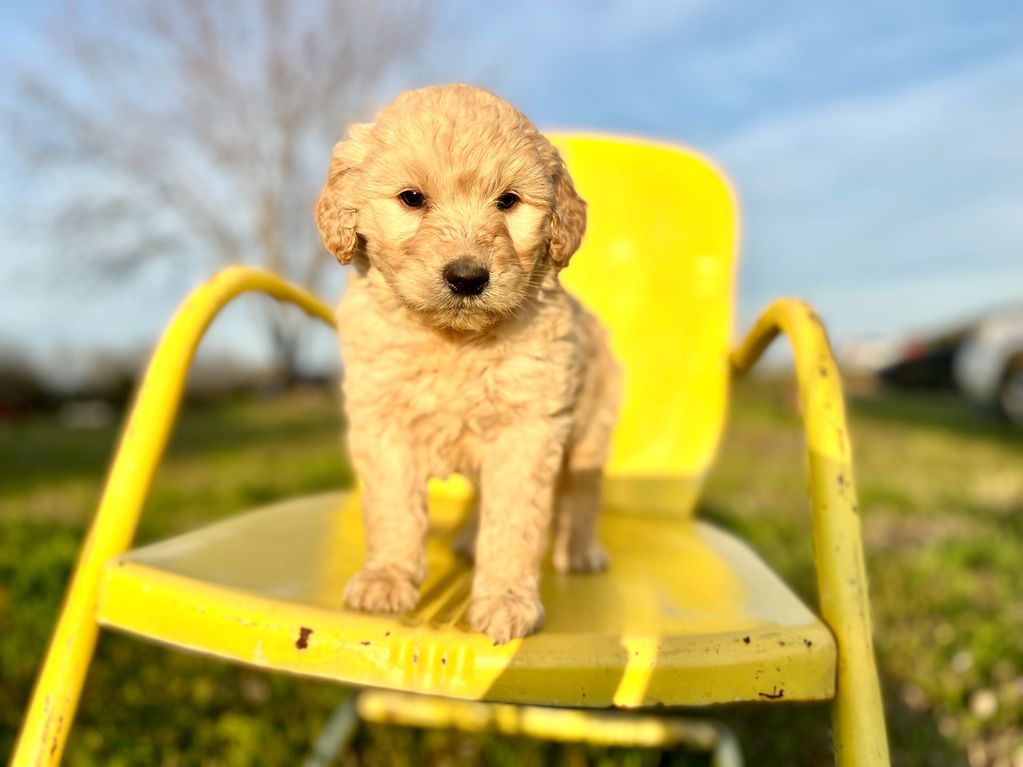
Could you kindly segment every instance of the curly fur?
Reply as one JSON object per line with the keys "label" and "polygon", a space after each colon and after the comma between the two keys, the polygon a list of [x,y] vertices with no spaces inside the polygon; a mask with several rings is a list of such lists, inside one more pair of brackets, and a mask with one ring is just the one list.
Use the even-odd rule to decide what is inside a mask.
{"label": "curly fur", "polygon": [[[543,624],[543,608],[539,598],[540,563],[553,525],[553,563],[559,570],[601,570],[608,562],[595,533],[601,472],[617,410],[618,370],[597,320],[561,287],[557,276],[581,243],[587,212],[556,149],[511,104],[467,84],[427,88],[403,93],[370,124],[354,125],[334,150],[327,180],[314,211],[324,245],[342,262],[355,265],[338,312],[342,354],[346,367],[344,390],[352,458],[363,485],[368,561],[345,589],[347,604],[370,611],[405,611],[415,606],[425,572],[426,480],[460,472],[476,482],[481,497],[468,623],[500,643],[531,633]],[[443,278],[446,264],[467,256],[486,267],[490,281],[479,296],[457,295]],[[411,189],[423,194],[425,205],[410,209],[398,196]],[[501,210],[495,200],[510,191],[519,199],[513,207]]]}

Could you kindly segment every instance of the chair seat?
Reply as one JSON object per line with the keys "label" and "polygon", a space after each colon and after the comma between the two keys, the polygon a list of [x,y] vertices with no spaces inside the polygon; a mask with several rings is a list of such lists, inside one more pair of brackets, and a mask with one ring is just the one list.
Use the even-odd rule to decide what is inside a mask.
{"label": "chair seat", "polygon": [[358,494],[338,493],[297,499],[247,513],[187,534],[128,552],[104,567],[97,613],[101,625],[249,664],[350,683],[467,699],[584,707],[682,705],[751,700],[819,700],[833,697],[836,668],[835,643],[829,631],[743,543],[713,526],[693,520],[610,511],[602,516],[601,535],[611,555],[611,570],[595,575],[557,574],[546,564],[542,584],[547,624],[539,634],[498,647],[463,623],[471,584],[472,566],[452,553],[450,543],[468,500],[452,497],[431,498],[431,530],[427,545],[429,574],[418,609],[398,617],[360,613],[343,607],[342,587],[364,560],[364,542]]}

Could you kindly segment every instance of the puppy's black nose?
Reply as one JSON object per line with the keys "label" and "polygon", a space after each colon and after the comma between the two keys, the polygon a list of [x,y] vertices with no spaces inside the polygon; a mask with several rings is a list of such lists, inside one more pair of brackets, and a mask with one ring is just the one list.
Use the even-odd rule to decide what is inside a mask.
{"label": "puppy's black nose", "polygon": [[466,296],[475,296],[482,293],[489,281],[489,272],[482,264],[470,257],[461,257],[448,263],[444,269],[443,274],[446,282],[454,293]]}

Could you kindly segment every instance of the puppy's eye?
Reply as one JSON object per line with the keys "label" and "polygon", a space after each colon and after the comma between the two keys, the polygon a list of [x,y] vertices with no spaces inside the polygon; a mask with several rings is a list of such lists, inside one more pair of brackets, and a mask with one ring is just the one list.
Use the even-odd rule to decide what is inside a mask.
{"label": "puppy's eye", "polygon": [[424,195],[420,192],[413,190],[406,190],[398,193],[398,198],[406,207],[414,209],[420,208],[424,205],[426,200]]}
{"label": "puppy's eye", "polygon": [[517,195],[511,192],[506,192],[497,198],[496,204],[499,209],[504,210],[509,210],[519,203],[520,199]]}

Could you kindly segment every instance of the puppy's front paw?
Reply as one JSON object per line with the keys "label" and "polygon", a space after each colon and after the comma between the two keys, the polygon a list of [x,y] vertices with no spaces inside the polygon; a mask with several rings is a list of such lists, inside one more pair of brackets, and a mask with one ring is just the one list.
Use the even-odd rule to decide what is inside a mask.
{"label": "puppy's front paw", "polygon": [[609,565],[609,558],[604,548],[600,542],[594,539],[590,541],[585,545],[576,545],[556,546],[552,558],[552,564],[557,572],[589,573],[605,571]]}
{"label": "puppy's front paw", "polygon": [[543,627],[544,609],[538,595],[521,595],[510,592],[503,592],[492,595],[473,597],[467,613],[467,621],[472,628],[486,634],[497,644],[504,644],[513,639],[528,636]]}
{"label": "puppy's front paw", "polygon": [[417,585],[409,574],[394,566],[376,569],[363,569],[351,578],[345,588],[344,598],[347,605],[356,609],[371,612],[404,612],[415,607],[419,600],[419,590]]}

